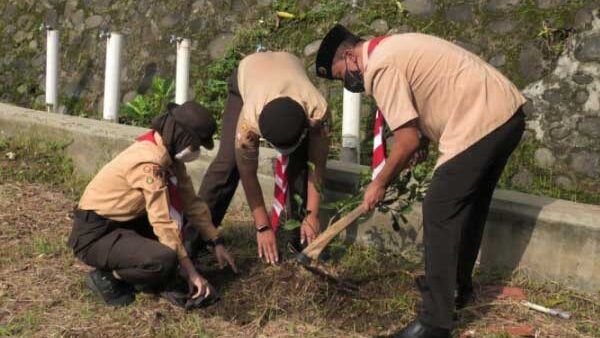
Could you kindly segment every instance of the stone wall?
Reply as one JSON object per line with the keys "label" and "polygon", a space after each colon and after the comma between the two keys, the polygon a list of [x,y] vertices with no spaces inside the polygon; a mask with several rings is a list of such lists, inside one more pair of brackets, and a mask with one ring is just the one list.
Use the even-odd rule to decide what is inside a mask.
{"label": "stone wall", "polygon": [[[37,29],[44,21],[61,30],[61,111],[94,117],[101,111],[105,42],[98,37],[99,29],[106,27],[125,34],[122,77],[122,98],[124,102],[147,90],[154,75],[173,79],[176,47],[168,43],[171,34],[192,38],[191,95],[204,101],[213,99],[202,96],[203,89],[211,85],[210,80],[225,81],[221,71],[215,80],[205,69],[222,61],[229,47],[235,46],[233,62],[254,50],[258,42],[271,49],[284,49],[302,57],[316,84],[328,98],[338,127],[341,113],[341,92],[339,84],[315,79],[313,74],[314,57],[322,36],[336,22],[341,22],[364,36],[417,31],[442,36],[472,51],[499,69],[521,88],[532,101],[527,108],[529,139],[534,148],[535,168],[521,169],[511,178],[515,186],[526,186],[534,180],[539,168],[553,173],[553,185],[569,190],[584,190],[600,194],[600,143],[595,140],[600,134],[600,44],[599,17],[600,0],[370,0],[222,0],[133,1],[128,0],[3,0],[0,4],[0,101],[43,109],[45,46],[45,34]],[[279,10],[285,10],[295,15],[294,19],[276,19],[275,12]],[[365,103],[363,111],[366,121],[373,108]],[[368,141],[370,126],[365,126],[363,138]],[[367,154],[370,147],[366,144],[362,147]]]}

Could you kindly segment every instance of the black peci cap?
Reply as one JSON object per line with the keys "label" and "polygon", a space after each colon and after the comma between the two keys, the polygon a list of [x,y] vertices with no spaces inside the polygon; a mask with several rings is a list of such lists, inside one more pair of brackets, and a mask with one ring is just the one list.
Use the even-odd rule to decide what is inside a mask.
{"label": "black peci cap", "polygon": [[286,148],[295,145],[302,135],[307,125],[307,116],[302,106],[292,99],[288,97],[281,97],[271,101],[265,105],[259,117],[259,127],[261,134],[269,143],[278,148]]}
{"label": "black peci cap", "polygon": [[343,42],[347,41],[353,44],[360,42],[361,38],[357,36],[340,24],[336,24],[326,35],[322,41],[318,50],[316,60],[316,70],[317,76],[329,79],[333,79],[333,76],[331,68],[337,49]]}
{"label": "black peci cap", "polygon": [[209,150],[214,147],[213,136],[216,130],[216,123],[212,114],[205,108],[199,104],[193,101],[189,101],[179,105],[172,103],[168,103],[168,109],[178,125],[180,126],[189,133],[192,139],[192,144],[197,147],[202,146]]}

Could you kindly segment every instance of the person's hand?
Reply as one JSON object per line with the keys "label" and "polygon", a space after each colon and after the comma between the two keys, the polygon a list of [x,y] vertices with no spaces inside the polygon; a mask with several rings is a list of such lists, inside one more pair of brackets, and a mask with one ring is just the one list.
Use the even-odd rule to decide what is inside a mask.
{"label": "person's hand", "polygon": [[364,194],[362,206],[365,213],[371,211],[375,208],[377,204],[383,200],[385,193],[385,187],[375,180],[370,183],[366,190]]}
{"label": "person's hand", "polygon": [[225,247],[221,244],[217,244],[214,248],[214,252],[220,269],[222,269],[227,265],[229,265],[234,272],[238,274],[238,270],[234,260],[231,255]]}
{"label": "person's hand", "polygon": [[205,279],[197,273],[192,273],[188,278],[188,284],[189,292],[191,295],[191,299],[195,299],[201,296],[206,297],[210,296],[210,291],[212,288],[206,279]]}
{"label": "person's hand", "polygon": [[305,243],[310,244],[320,233],[320,221],[318,217],[312,214],[308,214],[304,219],[300,228],[301,244]]}
{"label": "person's hand", "polygon": [[267,263],[274,264],[278,263],[278,255],[277,244],[275,234],[272,229],[270,229],[261,232],[257,232],[257,236],[258,250],[259,257],[265,259]]}

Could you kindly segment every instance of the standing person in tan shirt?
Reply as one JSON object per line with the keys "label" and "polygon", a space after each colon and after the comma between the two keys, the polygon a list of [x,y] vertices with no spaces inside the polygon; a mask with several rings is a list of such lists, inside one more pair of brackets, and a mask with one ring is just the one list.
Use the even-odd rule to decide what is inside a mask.
{"label": "standing person in tan shirt", "polygon": [[324,38],[317,55],[317,75],[324,78],[342,80],[346,89],[355,92],[364,92],[374,97],[396,141],[382,170],[365,191],[363,203],[365,210],[372,210],[383,197],[386,187],[408,163],[419,146],[421,135],[437,144],[440,154],[429,190],[423,204],[423,213],[426,274],[416,279],[422,295],[422,309],[417,319],[396,335],[396,337],[450,337],[455,306],[462,307],[473,296],[472,271],[477,257],[493,191],[510,155],[518,144],[524,130],[524,116],[520,108],[526,101],[514,85],[499,72],[475,55],[445,40],[429,35],[412,33],[380,37],[365,42],[340,25],[336,25]]}
{"label": "standing person in tan shirt", "polygon": [[[181,105],[169,104],[167,113],[154,119],[151,131],[137,138],[135,142],[102,168],[86,188],[74,215],[74,224],[68,243],[78,258],[96,268],[86,278],[86,285],[108,304],[118,306],[127,305],[135,300],[134,288],[149,291],[163,291],[174,280],[178,264],[188,281],[189,293],[193,293],[191,301],[215,298],[216,294],[210,285],[196,270],[190,258],[205,241],[212,245],[220,266],[230,264],[233,270],[237,270],[233,260],[225,248],[217,230],[212,223],[208,207],[195,195],[192,183],[186,172],[184,163],[198,158],[201,146],[209,149],[213,147],[212,137],[216,127],[213,117],[207,110],[191,100]],[[182,301],[181,297],[173,296],[170,300]],[[167,292],[171,297],[175,292]]]}
{"label": "standing person in tan shirt", "polygon": [[[281,154],[290,156],[287,168],[288,188],[287,209],[291,211],[291,218],[301,221],[300,242],[310,242],[321,232],[318,215],[320,198],[319,185],[325,169],[329,143],[327,102],[310,81],[300,60],[293,55],[285,52],[261,52],[245,57],[230,77],[228,87],[229,94],[225,106],[219,151],[204,178],[198,194],[208,203],[215,224],[219,225],[223,218],[241,178],[246,197],[253,216],[257,233],[258,255],[270,263],[276,263],[279,259],[276,240],[263,198],[257,175],[259,142],[261,136]],[[296,199],[288,197],[298,194],[303,198],[302,205],[298,205]],[[309,170],[308,162],[314,163],[314,170]],[[306,216],[299,211],[306,209]]]}

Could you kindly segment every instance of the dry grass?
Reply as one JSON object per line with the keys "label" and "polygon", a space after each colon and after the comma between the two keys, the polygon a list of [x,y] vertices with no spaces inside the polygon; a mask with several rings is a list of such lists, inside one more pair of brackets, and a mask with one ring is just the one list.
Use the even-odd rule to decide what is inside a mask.
{"label": "dry grass", "polygon": [[[399,256],[359,247],[345,247],[338,243],[332,244],[330,267],[344,280],[358,286],[358,291],[349,291],[310,273],[296,265],[288,253],[280,266],[268,266],[257,259],[253,230],[238,219],[223,229],[241,270],[239,275],[217,269],[211,255],[200,256],[199,262],[202,272],[220,291],[223,300],[212,307],[187,313],[152,295],[139,293],[133,306],[117,309],[101,305],[83,285],[83,276],[90,269],[77,261],[65,244],[70,228],[70,213],[75,201],[63,193],[63,189],[55,184],[29,183],[27,179],[13,179],[8,175],[0,175],[5,179],[0,185],[0,336],[52,337],[56,336],[187,337],[357,337],[389,334],[401,328],[413,318],[418,310],[419,297],[411,281],[422,265]],[[503,283],[524,288],[530,301],[573,312],[573,319],[564,320],[531,311],[511,300],[500,300],[484,291],[499,281],[485,276],[478,276],[478,298],[476,303],[461,312],[456,337],[472,332],[471,337],[511,337],[505,330],[511,327],[529,325],[537,337],[600,337],[600,297],[572,292],[552,283],[534,284],[524,276],[517,275]],[[0,158],[0,173],[7,160]],[[28,170],[40,170],[40,166],[27,166]]]}

